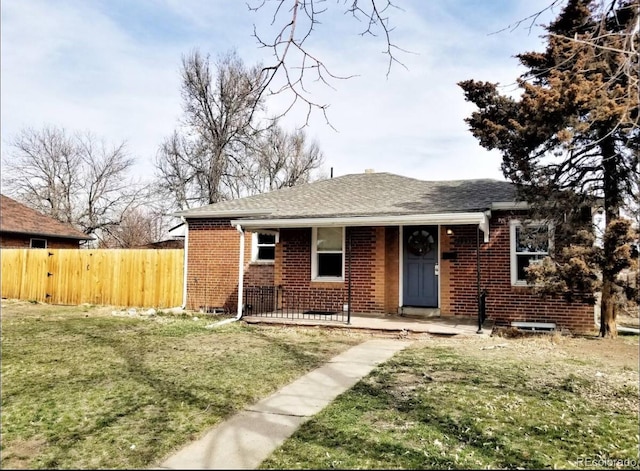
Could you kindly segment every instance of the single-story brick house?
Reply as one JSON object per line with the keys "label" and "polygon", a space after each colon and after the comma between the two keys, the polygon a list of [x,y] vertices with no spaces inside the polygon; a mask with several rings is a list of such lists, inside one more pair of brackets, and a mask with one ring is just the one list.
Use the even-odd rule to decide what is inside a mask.
{"label": "single-story brick house", "polygon": [[540,297],[525,282],[525,269],[530,262],[547,254],[552,240],[552,229],[543,225],[522,227],[527,217],[526,205],[515,200],[515,187],[507,182],[493,180],[425,181],[393,174],[369,172],[347,175],[179,212],[186,222],[186,277],[185,306],[192,309],[213,308],[239,312],[255,309],[256,301],[247,302],[246,293],[270,286],[281,295],[268,298],[266,310],[281,311],[284,304],[295,305],[310,312],[384,313],[393,316],[410,314],[478,316],[484,314],[498,325],[508,325],[514,321],[550,323],[576,331],[591,330],[594,324],[593,306]]}
{"label": "single-story brick house", "polygon": [[0,195],[0,248],[27,248],[78,249],[81,241],[94,239],[68,225],[64,224],[4,195]]}

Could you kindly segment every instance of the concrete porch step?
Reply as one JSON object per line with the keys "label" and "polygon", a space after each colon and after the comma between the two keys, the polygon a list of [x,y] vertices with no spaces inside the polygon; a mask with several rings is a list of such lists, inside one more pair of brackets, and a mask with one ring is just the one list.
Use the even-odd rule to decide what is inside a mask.
{"label": "concrete porch step", "polygon": [[440,308],[436,308],[414,307],[406,306],[401,308],[400,313],[401,317],[424,318],[440,317]]}

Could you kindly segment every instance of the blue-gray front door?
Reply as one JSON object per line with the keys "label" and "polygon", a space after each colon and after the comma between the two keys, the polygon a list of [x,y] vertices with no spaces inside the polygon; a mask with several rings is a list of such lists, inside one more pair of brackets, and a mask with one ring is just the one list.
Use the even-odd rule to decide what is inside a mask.
{"label": "blue-gray front door", "polygon": [[438,307],[438,277],[437,273],[438,255],[438,226],[408,226],[403,228],[403,306]]}

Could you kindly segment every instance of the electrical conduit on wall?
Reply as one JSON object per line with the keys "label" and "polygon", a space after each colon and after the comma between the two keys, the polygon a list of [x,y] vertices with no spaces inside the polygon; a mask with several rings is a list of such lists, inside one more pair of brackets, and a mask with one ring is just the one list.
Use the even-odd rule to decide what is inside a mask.
{"label": "electrical conduit on wall", "polygon": [[188,256],[189,226],[187,221],[185,217],[182,217],[183,224],[185,225],[184,250],[183,275],[183,295],[182,310],[186,309],[187,301],[187,278],[188,260]]}

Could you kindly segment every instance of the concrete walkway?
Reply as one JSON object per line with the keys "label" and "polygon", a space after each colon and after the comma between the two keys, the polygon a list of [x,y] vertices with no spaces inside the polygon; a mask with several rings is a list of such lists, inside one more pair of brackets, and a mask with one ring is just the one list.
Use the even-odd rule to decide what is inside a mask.
{"label": "concrete walkway", "polygon": [[200,439],[190,444],[162,463],[158,469],[255,469],[286,439],[294,433],[298,427],[324,408],[339,395],[354,385],[377,365],[389,359],[397,352],[408,346],[412,342],[390,339],[373,339],[358,345],[336,356],[323,366],[309,373],[215,427]]}

